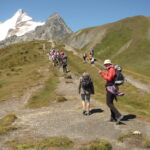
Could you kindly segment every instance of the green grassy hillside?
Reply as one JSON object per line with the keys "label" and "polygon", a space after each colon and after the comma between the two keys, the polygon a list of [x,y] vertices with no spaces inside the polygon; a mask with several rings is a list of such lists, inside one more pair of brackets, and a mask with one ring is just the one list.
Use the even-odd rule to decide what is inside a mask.
{"label": "green grassy hillside", "polygon": [[[130,75],[139,80],[143,82],[148,83],[150,84],[150,69],[149,71],[150,63],[150,49],[149,51],[150,43],[150,19],[149,17],[141,16],[136,16],[134,17],[126,18],[122,20],[109,24],[104,25],[102,26],[89,28],[81,30],[77,32],[71,37],[70,38],[70,42],[68,37],[68,40],[71,46],[76,47],[81,47],[80,52],[82,53],[87,52],[87,54],[92,47],[95,51],[95,57],[101,62],[103,62],[105,58],[106,59],[111,59],[114,64],[118,64],[122,66],[123,67],[126,74]],[[74,45],[73,42],[77,42]]]}
{"label": "green grassy hillside", "polygon": [[[28,106],[34,107],[38,107],[45,106],[49,104],[49,98],[51,97],[54,90],[56,86],[57,80],[57,79],[51,81],[50,78],[56,77],[56,72],[50,64],[46,55],[46,51],[50,49],[51,46],[49,42],[43,41],[34,41],[30,42],[25,42],[11,45],[0,50],[0,91],[1,89],[0,96],[0,101],[2,101],[15,98],[16,99],[17,99],[22,96],[27,89],[29,90],[30,89],[40,85],[43,85],[42,94],[44,95],[42,98],[38,96],[35,97],[30,100]],[[51,86],[51,91],[47,95],[44,89],[47,89],[47,84],[46,86],[47,81]],[[45,46],[44,45],[45,52],[43,49],[43,43]],[[35,100],[37,101],[35,105]]]}
{"label": "green grassy hillside", "polygon": [[[117,63],[125,67],[126,69],[134,71],[138,73],[141,73],[147,76],[149,76],[150,74],[150,70],[148,69],[150,65],[150,53],[149,49],[150,45],[150,38],[149,40],[148,35],[150,24],[150,19],[146,17],[142,16],[136,16],[138,17],[127,18],[123,20],[117,22],[112,25],[107,32],[107,33],[101,42],[102,43],[97,44],[94,48],[96,52],[96,57],[97,57],[102,60],[109,58],[115,63]],[[114,58],[113,56],[130,40],[131,40],[131,44],[123,51],[119,53]]]}

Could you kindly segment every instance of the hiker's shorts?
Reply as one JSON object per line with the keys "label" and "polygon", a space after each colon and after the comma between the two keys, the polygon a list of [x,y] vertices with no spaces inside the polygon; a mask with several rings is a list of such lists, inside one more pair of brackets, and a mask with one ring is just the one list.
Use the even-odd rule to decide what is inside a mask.
{"label": "hiker's shorts", "polygon": [[81,94],[81,98],[83,101],[90,102],[90,94]]}

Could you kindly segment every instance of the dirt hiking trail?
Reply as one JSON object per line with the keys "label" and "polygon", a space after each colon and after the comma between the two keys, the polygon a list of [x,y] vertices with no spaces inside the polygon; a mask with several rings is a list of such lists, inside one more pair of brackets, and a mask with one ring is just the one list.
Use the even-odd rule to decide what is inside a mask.
{"label": "dirt hiking trail", "polygon": [[[42,87],[42,86],[33,87],[32,90],[28,91],[22,96],[20,100],[10,100],[5,102],[0,105],[0,117],[3,117],[5,114],[12,113],[16,114],[18,118],[13,124],[18,127],[18,129],[5,135],[0,135],[0,144],[1,150],[5,150],[9,149],[6,144],[4,144],[6,140],[18,138],[21,139],[30,138],[37,139],[42,137],[65,136],[75,140],[79,141],[79,143],[85,143],[98,138],[102,139],[106,139],[111,142],[114,150],[127,150],[131,149],[144,150],[140,148],[136,148],[136,145],[126,145],[125,143],[121,143],[117,142],[117,138],[119,135],[137,130],[141,132],[145,136],[150,137],[150,123],[145,122],[134,119],[129,120],[124,122],[124,124],[120,125],[115,125],[115,123],[108,122],[109,115],[109,111],[105,104],[103,104],[99,101],[91,100],[91,107],[92,113],[90,116],[86,116],[82,115],[82,111],[81,102],[80,98],[77,92],[79,82],[79,78],[71,74],[72,79],[65,79],[64,77],[60,77],[60,81],[57,88],[56,92],[60,95],[64,95],[68,100],[64,102],[54,102],[51,106],[35,109],[25,109],[24,106],[33,92]],[[131,115],[125,113],[126,117],[128,116],[130,118]]]}

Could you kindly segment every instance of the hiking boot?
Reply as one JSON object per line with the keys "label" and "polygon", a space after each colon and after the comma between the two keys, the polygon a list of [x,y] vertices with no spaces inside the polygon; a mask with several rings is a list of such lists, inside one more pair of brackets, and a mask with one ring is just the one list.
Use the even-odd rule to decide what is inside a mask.
{"label": "hiking boot", "polygon": [[117,125],[121,123],[121,120],[125,117],[122,115],[118,118],[117,119],[116,123]]}

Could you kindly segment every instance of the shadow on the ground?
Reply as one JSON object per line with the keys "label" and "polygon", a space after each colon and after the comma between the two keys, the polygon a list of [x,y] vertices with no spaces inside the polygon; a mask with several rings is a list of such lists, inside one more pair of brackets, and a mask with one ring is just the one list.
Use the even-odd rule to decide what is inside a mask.
{"label": "shadow on the ground", "polygon": [[115,125],[127,125],[125,123],[121,122],[117,124]]}
{"label": "shadow on the ground", "polygon": [[127,114],[129,115],[124,115],[123,119],[121,120],[123,121],[127,121],[131,119],[135,119],[136,117],[136,115],[132,114]]}
{"label": "shadow on the ground", "polygon": [[99,109],[92,109],[91,112],[91,114],[98,113],[100,113],[104,111],[105,110]]}

